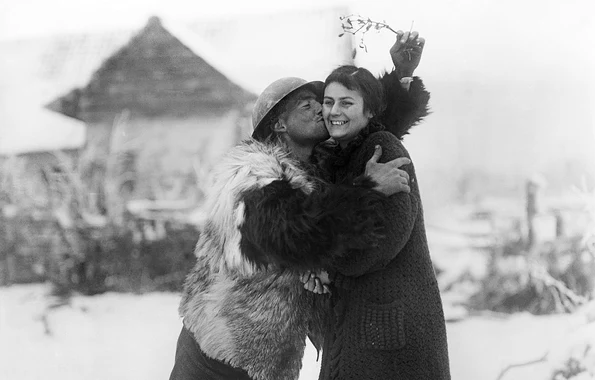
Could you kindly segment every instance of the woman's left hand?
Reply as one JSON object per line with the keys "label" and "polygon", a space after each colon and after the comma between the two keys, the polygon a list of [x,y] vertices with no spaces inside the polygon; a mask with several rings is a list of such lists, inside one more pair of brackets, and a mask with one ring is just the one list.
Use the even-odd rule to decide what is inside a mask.
{"label": "woman's left hand", "polygon": [[395,68],[400,73],[400,78],[413,76],[413,74],[420,62],[425,42],[425,39],[419,37],[419,33],[415,31],[410,33],[399,30],[397,33],[396,41],[389,51]]}

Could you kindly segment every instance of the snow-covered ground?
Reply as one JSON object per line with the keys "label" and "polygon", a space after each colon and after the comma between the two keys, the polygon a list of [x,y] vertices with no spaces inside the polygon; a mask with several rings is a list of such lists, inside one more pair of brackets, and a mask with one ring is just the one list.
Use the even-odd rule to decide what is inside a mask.
{"label": "snow-covered ground", "polygon": [[[64,380],[108,380],[127,379],[160,380],[167,379],[173,363],[176,340],[182,323],[177,314],[178,295],[173,293],[154,293],[139,295],[110,293],[94,297],[74,296],[70,304],[47,310],[47,306],[52,300],[46,296],[49,288],[41,283],[0,288],[0,379],[7,380],[59,379]],[[511,364],[535,359],[541,356],[573,329],[582,323],[577,315],[537,317],[523,314],[505,318],[491,315],[469,317],[448,325],[452,378],[456,380],[495,380],[502,369]],[[509,370],[503,380],[546,380],[549,368],[547,364]],[[319,367],[314,349],[308,345],[300,380],[316,379]]]}
{"label": "snow-covered ground", "polygon": [[[68,305],[47,308],[57,301],[48,295],[50,288],[45,283],[0,287],[0,380],[82,380],[167,380],[172,367],[181,323],[177,313],[179,293],[151,293],[142,295],[109,293],[92,297],[76,295]],[[451,210],[446,214],[457,223],[428,218],[428,233],[433,259],[440,271],[439,282],[442,290],[447,324],[452,380],[550,380],[554,369],[559,368],[573,355],[581,359],[581,363],[592,372],[571,380],[595,380],[595,301],[571,315],[534,316],[527,314],[506,315],[492,314],[469,315],[462,305],[474,289],[459,280],[463,275],[480,281],[485,274],[488,259],[485,247],[491,241],[484,241],[492,227],[482,221],[466,222],[469,209],[459,215]],[[316,380],[319,368],[314,348],[308,344],[300,380]],[[512,368],[499,379],[501,371],[511,365],[538,359],[547,353],[547,360],[537,364]]]}

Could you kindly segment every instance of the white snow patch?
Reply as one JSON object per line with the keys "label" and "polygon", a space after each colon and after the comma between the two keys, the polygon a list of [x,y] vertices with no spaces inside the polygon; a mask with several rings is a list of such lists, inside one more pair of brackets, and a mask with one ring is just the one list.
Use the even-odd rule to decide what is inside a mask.
{"label": "white snow patch", "polygon": [[[167,379],[172,368],[181,321],[176,313],[180,295],[173,293],[153,293],[141,295],[108,293],[100,296],[74,296],[70,305],[59,307],[50,311],[46,318],[50,335],[45,334],[43,314],[49,302],[47,285],[35,284],[0,288],[0,379],[34,380],[39,378],[69,380]],[[564,358],[568,348],[573,346],[559,344],[570,331],[576,331],[577,339],[593,338],[594,328],[578,330],[585,322],[588,312],[577,314],[538,317],[521,313],[504,319],[486,316],[468,318],[461,322],[447,325],[452,378],[459,380],[495,379],[502,369],[511,364],[538,358],[552,347],[560,347],[561,353],[551,352],[551,359]],[[503,380],[526,379],[543,380],[557,361],[510,370]],[[320,363],[316,361],[316,351],[308,344],[300,380],[317,379]]]}

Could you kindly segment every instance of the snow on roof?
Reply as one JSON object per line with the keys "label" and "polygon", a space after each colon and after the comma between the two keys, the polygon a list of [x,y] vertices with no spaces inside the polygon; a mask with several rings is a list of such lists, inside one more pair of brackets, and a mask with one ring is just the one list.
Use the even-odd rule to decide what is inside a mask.
{"label": "snow on roof", "polygon": [[0,155],[11,155],[27,153],[74,149],[79,149],[85,144],[86,130],[84,123],[79,121],[39,107],[41,108],[33,109],[26,113],[12,113],[7,120],[5,115],[1,116],[3,125],[13,126],[10,128],[0,127]]}

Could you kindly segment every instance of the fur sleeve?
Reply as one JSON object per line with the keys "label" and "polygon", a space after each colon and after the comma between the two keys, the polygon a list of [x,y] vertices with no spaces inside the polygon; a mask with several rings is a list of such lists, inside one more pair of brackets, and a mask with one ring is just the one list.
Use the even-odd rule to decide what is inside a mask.
{"label": "fur sleeve", "polygon": [[380,193],[369,189],[346,186],[326,185],[308,195],[301,191],[293,188],[288,181],[278,180],[262,188],[255,188],[245,193],[242,200],[244,204],[244,223],[240,226],[241,240],[240,246],[243,255],[254,264],[262,266],[272,263],[284,267],[303,271],[327,267],[348,251],[357,254],[376,244],[382,237],[383,222],[380,213],[381,205],[386,197]]}
{"label": "fur sleeve", "polygon": [[317,351],[317,361],[324,344],[324,339],[330,318],[331,318],[332,309],[329,295],[314,295],[313,300],[314,307],[312,307],[312,311],[309,316],[308,327],[308,331],[307,335],[313,345]]}
{"label": "fur sleeve", "polygon": [[400,139],[407,134],[409,129],[421,121],[430,113],[428,104],[430,97],[430,93],[426,90],[422,80],[418,77],[414,77],[411,83],[409,92],[401,86],[398,76],[395,71],[385,74],[379,79],[383,85],[385,98],[387,106],[385,111],[378,120],[386,126],[387,130]]}

